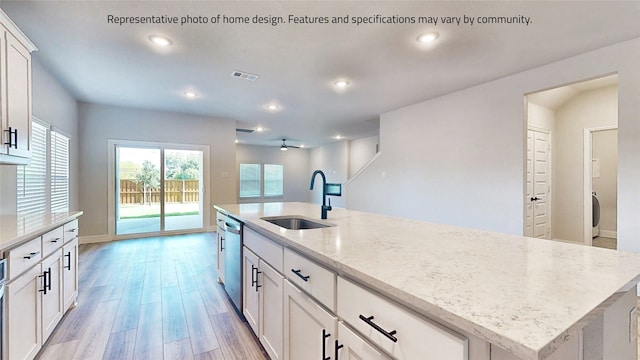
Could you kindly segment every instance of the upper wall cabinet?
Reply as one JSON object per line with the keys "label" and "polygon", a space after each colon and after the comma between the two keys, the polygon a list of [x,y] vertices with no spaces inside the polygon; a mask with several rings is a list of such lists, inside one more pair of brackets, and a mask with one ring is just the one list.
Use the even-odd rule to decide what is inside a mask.
{"label": "upper wall cabinet", "polygon": [[2,10],[0,10],[0,146],[0,164],[28,164],[31,156],[31,129],[32,107],[32,87],[31,52],[38,50],[34,45]]}

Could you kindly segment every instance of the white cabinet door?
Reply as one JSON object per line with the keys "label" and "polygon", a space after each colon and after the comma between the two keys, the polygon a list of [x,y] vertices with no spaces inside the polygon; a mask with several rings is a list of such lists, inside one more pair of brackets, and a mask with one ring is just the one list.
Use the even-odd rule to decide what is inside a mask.
{"label": "white cabinet door", "polygon": [[392,359],[382,352],[371,345],[358,335],[345,326],[341,320],[338,324],[338,345],[336,346],[338,350],[336,356],[332,359],[339,360],[390,360]]}
{"label": "white cabinet door", "polygon": [[282,350],[283,344],[283,287],[284,277],[262,260],[259,261],[261,275],[259,279],[259,301],[260,305],[259,318],[259,327],[260,331],[258,336],[260,341],[272,360],[278,360],[283,358]]}
{"label": "white cabinet door", "polygon": [[63,312],[70,308],[71,306],[75,305],[78,293],[78,240],[76,237],[74,240],[64,245],[63,250],[63,256],[62,263],[63,267],[62,271],[63,305]]}
{"label": "white cabinet door", "polygon": [[3,104],[5,111],[3,111],[6,121],[4,125],[4,130],[11,129],[11,134],[7,131],[2,134],[5,141],[10,140],[12,145],[7,148],[9,155],[29,158],[31,155],[31,147],[30,143],[31,133],[31,100],[32,93],[31,86],[31,55],[26,47],[13,36],[10,32],[6,31],[5,46],[4,50],[6,62],[5,86],[4,88],[5,92],[2,97]]}
{"label": "white cabinet door", "polygon": [[258,277],[260,273],[259,268],[259,257],[247,248],[243,247],[243,302],[242,311],[255,334],[259,334],[259,292]]}
{"label": "white cabinet door", "polygon": [[224,283],[225,277],[225,257],[224,248],[225,244],[224,240],[225,234],[219,227],[217,230],[217,261],[218,283]]}
{"label": "white cabinet door", "polygon": [[61,319],[63,314],[62,287],[62,255],[59,248],[58,251],[53,254],[42,262],[41,269],[44,276],[44,291],[41,292],[42,296],[42,342],[44,343],[53,331],[58,323]]}
{"label": "white cabinet door", "polygon": [[329,357],[333,357],[336,337],[337,323],[337,318],[326,311],[310,297],[286,280],[284,280],[284,359],[291,360],[323,359]]}
{"label": "white cabinet door", "polygon": [[6,334],[6,343],[7,347],[6,352],[8,359],[17,360],[33,359],[40,349],[42,343],[41,334],[41,303],[42,297],[39,290],[43,288],[43,279],[41,276],[40,266],[35,266],[6,286],[6,318],[5,329],[11,329]]}

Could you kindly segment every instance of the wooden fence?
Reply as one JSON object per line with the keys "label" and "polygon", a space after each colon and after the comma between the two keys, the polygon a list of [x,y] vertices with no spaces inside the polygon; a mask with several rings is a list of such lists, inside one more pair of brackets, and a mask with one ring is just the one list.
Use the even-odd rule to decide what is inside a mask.
{"label": "wooden fence", "polygon": [[[195,203],[199,202],[199,180],[165,180],[165,203]],[[120,179],[120,204],[143,204],[143,193],[142,186],[131,180]],[[149,202],[149,195],[151,198],[151,203],[158,203],[160,200],[160,188],[147,191],[147,195],[146,201]]]}

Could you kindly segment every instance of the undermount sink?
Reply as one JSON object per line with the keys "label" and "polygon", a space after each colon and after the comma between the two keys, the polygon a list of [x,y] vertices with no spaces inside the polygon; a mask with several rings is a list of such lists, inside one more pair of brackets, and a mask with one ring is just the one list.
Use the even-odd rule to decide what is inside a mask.
{"label": "undermount sink", "polygon": [[300,216],[279,216],[277,217],[265,217],[261,218],[261,219],[281,227],[291,230],[299,230],[314,229],[335,226],[331,224],[320,223]]}

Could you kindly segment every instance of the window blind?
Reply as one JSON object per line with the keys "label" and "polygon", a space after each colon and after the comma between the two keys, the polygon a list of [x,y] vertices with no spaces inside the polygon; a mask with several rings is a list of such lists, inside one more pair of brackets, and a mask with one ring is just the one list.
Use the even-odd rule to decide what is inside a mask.
{"label": "window blind", "polygon": [[261,193],[261,164],[240,164],[240,198],[255,197],[260,197]]}
{"label": "window blind", "polygon": [[283,196],[283,165],[268,164],[264,164],[264,197]]}
{"label": "window blind", "polygon": [[55,131],[51,131],[51,155],[50,160],[51,198],[50,202],[51,212],[64,212],[69,211],[69,138]]}
{"label": "window blind", "polygon": [[47,198],[46,194],[47,188],[47,136],[48,128],[34,121],[32,124],[32,133],[31,146],[32,156],[29,165],[23,166],[17,166],[17,213],[20,215],[32,213],[44,213],[47,209]]}

